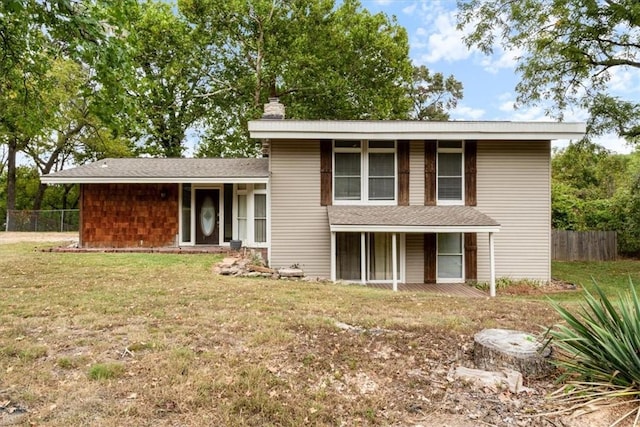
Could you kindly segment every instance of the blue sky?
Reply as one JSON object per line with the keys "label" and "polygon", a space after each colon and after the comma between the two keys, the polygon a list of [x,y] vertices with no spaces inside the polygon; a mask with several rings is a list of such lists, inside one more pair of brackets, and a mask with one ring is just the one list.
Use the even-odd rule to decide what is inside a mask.
{"label": "blue sky", "polygon": [[[456,0],[361,0],[363,6],[373,12],[383,12],[389,16],[395,15],[399,23],[407,29],[410,45],[410,55],[415,64],[426,65],[432,72],[442,72],[447,75],[452,74],[464,85],[464,97],[450,116],[455,120],[489,120],[532,121],[551,120],[544,115],[543,107],[526,107],[515,110],[513,106],[516,98],[515,87],[519,79],[515,71],[517,52],[511,52],[496,48],[493,56],[487,56],[476,50],[468,50],[462,40],[463,34],[456,29]],[[637,95],[640,87],[640,78],[628,70],[618,70],[612,75],[611,84],[612,92],[627,96],[634,91]],[[631,148],[614,135],[606,135],[594,141],[613,151],[624,153],[630,152]],[[585,121],[587,116],[584,111],[565,112],[565,121]],[[566,141],[561,141],[553,144],[558,147],[566,145]]]}

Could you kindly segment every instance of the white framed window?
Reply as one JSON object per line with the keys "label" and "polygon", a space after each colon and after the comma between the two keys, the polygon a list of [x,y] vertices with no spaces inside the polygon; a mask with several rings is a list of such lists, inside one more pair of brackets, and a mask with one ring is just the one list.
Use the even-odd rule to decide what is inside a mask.
{"label": "white framed window", "polygon": [[254,199],[254,242],[259,243],[263,243],[267,241],[267,203],[266,184],[254,184],[253,201]]}
{"label": "white framed window", "polygon": [[437,169],[437,203],[440,205],[464,205],[464,167],[463,141],[438,141]]}
{"label": "white framed window", "polygon": [[238,184],[236,192],[237,206],[237,213],[236,217],[237,225],[237,239],[245,242],[247,239],[247,214],[248,210],[247,201],[247,184]]}
{"label": "white framed window", "polygon": [[459,283],[464,279],[463,258],[463,237],[462,233],[439,233],[437,236],[437,282],[442,283]]}
{"label": "white framed window", "polygon": [[[374,233],[338,232],[336,236],[336,250],[335,254],[336,276],[338,280],[366,282],[391,283],[393,279],[392,238],[392,233]],[[404,235],[400,234],[397,241],[397,264],[398,269],[397,276],[399,281],[404,281]],[[365,279],[362,281],[363,273]]]}
{"label": "white framed window", "polygon": [[268,195],[267,184],[263,183],[257,183],[255,184],[236,184],[234,187],[234,195],[235,203],[233,209],[234,220],[233,223],[233,233],[234,239],[243,241],[243,246],[252,247],[268,247]]}
{"label": "white framed window", "polygon": [[334,145],[333,170],[333,199],[336,204],[352,204],[356,203],[369,204],[395,204],[396,198],[397,165],[396,154],[396,141],[367,141],[335,140]]}

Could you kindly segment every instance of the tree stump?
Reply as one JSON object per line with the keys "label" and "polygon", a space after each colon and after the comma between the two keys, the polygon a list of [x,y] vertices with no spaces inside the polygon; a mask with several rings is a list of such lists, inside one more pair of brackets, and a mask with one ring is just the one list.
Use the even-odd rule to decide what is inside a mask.
{"label": "tree stump", "polygon": [[520,331],[500,329],[485,329],[475,335],[474,340],[474,362],[477,368],[488,370],[499,370],[503,368],[509,368],[520,372],[526,377],[542,377],[548,375],[552,369],[550,361],[551,347],[542,345],[533,335]]}

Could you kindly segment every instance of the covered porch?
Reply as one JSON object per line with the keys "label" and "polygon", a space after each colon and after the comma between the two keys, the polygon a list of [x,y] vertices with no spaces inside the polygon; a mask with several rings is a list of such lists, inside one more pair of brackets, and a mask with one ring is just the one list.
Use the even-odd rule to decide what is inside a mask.
{"label": "covered porch", "polygon": [[[500,225],[490,217],[469,206],[328,206],[327,210],[331,235],[331,280],[358,282],[367,285],[385,285],[397,292],[403,283],[416,283],[415,276],[408,273],[419,267],[423,273],[425,285],[448,286],[477,277],[469,266],[475,267],[477,260],[476,233],[488,233],[489,275],[490,296],[495,296],[495,263],[494,234],[500,231]],[[419,236],[423,238],[424,245],[410,252],[406,250],[408,237]],[[420,251],[422,265],[416,267],[416,257],[411,255]]]}

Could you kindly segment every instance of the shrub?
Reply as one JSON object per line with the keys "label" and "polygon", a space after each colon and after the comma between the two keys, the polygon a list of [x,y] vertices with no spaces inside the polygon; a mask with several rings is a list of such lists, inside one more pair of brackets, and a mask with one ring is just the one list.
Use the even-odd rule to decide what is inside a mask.
{"label": "shrub", "polygon": [[[599,286],[595,284],[596,296],[584,290],[584,303],[574,316],[569,310],[554,303],[554,307],[566,323],[555,328],[551,333],[555,346],[560,352],[560,356],[556,360],[556,364],[565,371],[565,379],[569,382],[561,391],[564,400],[574,404],[588,404],[602,402],[615,397],[640,397],[640,303],[634,285],[630,283],[629,292],[620,292],[618,304],[614,304],[606,295]],[[640,407],[634,410],[640,413]]]}

